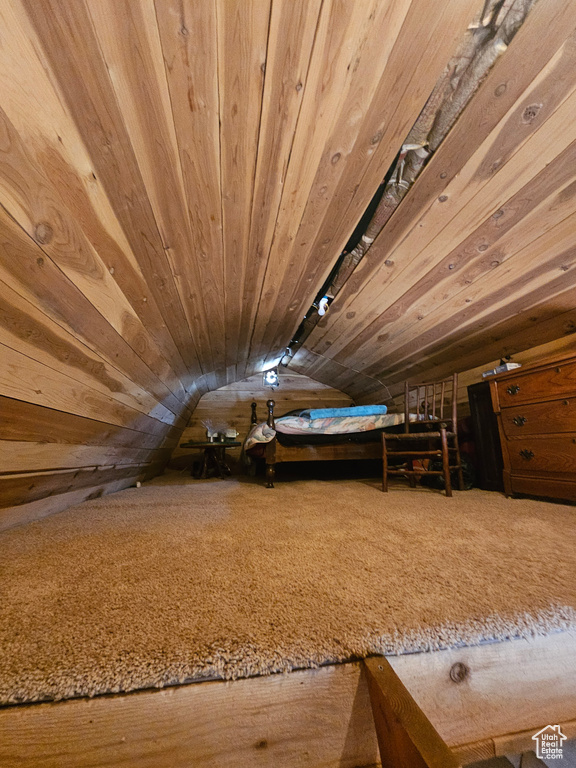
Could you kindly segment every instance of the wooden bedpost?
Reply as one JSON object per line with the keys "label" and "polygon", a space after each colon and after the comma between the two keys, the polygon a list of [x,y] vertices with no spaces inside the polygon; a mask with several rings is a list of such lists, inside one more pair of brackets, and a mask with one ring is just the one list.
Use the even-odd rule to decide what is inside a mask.
{"label": "wooden bedpost", "polygon": [[268,413],[267,424],[270,428],[274,429],[275,427],[274,417],[273,410],[274,412],[275,400],[269,399],[266,404],[268,409]]}
{"label": "wooden bedpost", "polygon": [[[274,488],[275,470],[275,458],[276,436],[273,440],[266,444],[266,488]],[[269,399],[266,404],[268,411],[267,425],[273,429],[275,428],[274,413],[275,400]]]}
{"label": "wooden bedpost", "polygon": [[252,402],[251,405],[251,425],[253,426],[257,424],[258,422],[257,416],[256,412],[257,404],[256,402]]}

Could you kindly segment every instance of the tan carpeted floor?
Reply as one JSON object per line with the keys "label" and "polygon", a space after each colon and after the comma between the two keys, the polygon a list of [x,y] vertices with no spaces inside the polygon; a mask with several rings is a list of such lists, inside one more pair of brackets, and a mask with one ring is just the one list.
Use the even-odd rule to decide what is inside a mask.
{"label": "tan carpeted floor", "polygon": [[386,496],[372,480],[302,481],[279,483],[273,492],[246,480],[198,481],[173,473],[143,486],[92,501],[38,522],[0,534],[0,701],[4,703],[95,694],[168,684],[200,676],[239,676],[276,671],[381,652],[401,652],[576,627],[576,507],[528,500],[508,500],[499,494],[476,491],[456,493],[451,501],[435,491],[398,485]]}

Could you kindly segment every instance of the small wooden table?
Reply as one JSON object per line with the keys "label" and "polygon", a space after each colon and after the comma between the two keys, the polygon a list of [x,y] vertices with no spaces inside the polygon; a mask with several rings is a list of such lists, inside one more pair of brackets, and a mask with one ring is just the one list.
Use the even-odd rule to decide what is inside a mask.
{"label": "small wooden table", "polygon": [[222,479],[231,474],[231,470],[226,461],[225,452],[227,448],[232,448],[241,446],[241,442],[229,440],[227,441],[206,441],[196,442],[190,441],[179,446],[182,448],[203,449],[204,451],[202,463],[200,468],[197,472],[191,471],[191,474],[198,479],[205,479],[211,476],[216,476]]}

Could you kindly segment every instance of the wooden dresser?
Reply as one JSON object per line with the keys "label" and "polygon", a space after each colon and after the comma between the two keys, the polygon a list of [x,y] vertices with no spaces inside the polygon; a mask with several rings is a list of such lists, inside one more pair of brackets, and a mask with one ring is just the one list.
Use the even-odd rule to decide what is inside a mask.
{"label": "wooden dresser", "polygon": [[497,416],[504,463],[503,478],[505,494],[523,493],[560,499],[576,501],[576,354],[571,354],[528,366],[494,377],[490,382],[493,409]]}

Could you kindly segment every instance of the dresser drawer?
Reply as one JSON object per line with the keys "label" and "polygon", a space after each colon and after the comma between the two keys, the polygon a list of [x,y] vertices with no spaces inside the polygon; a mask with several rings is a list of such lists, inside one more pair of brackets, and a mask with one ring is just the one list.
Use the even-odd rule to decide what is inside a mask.
{"label": "dresser drawer", "polygon": [[526,402],[555,399],[559,399],[564,395],[576,394],[576,362],[572,361],[567,363],[559,363],[541,370],[529,371],[523,374],[519,373],[495,382],[498,390],[498,397],[501,408],[511,407]]}
{"label": "dresser drawer", "polygon": [[511,471],[524,473],[541,472],[565,473],[573,478],[576,472],[576,435],[564,435],[566,436],[542,437],[535,437],[523,439],[511,440],[506,443]]}
{"label": "dresser drawer", "polygon": [[571,432],[576,433],[576,396],[542,403],[528,404],[503,409],[501,413],[501,421],[506,437],[522,437],[533,434],[549,434]]}

